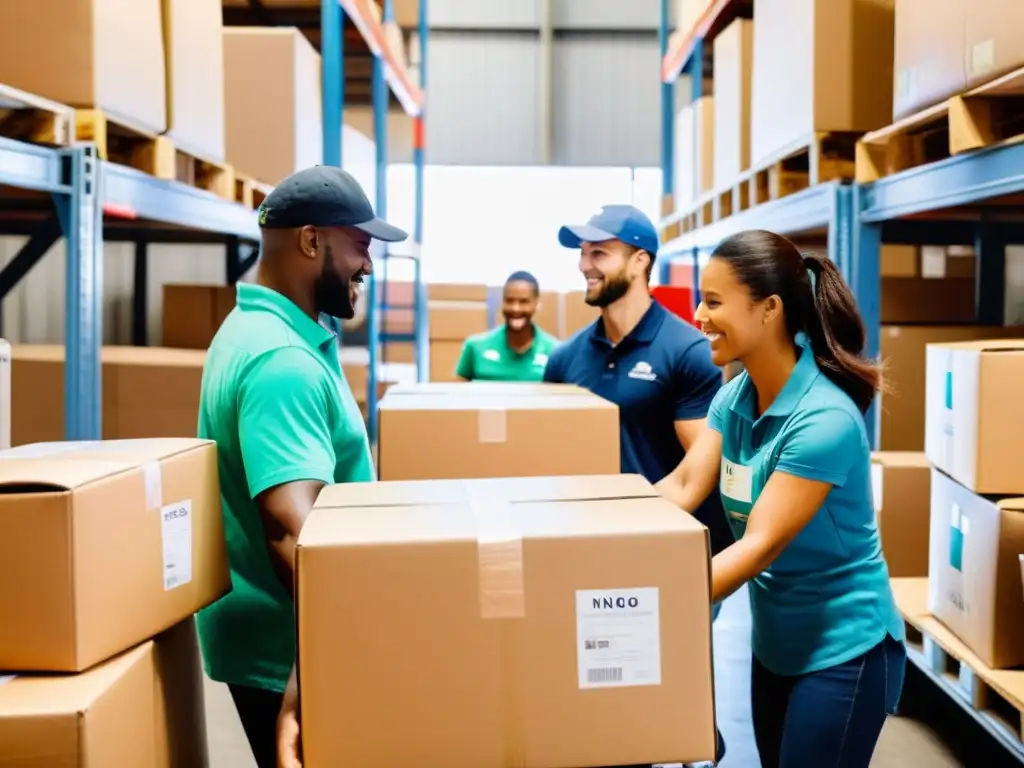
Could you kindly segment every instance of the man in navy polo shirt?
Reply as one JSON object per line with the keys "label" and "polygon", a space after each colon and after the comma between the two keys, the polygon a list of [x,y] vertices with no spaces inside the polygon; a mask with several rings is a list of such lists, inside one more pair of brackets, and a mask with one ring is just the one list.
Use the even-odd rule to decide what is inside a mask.
{"label": "man in navy polo shirt", "polygon": [[[562,343],[548,359],[544,381],[579,385],[618,405],[620,412],[621,472],[642,474],[653,485],[673,471],[704,428],[710,404],[723,382],[722,371],[712,363],[709,344],[702,333],[652,300],[648,287],[659,243],[657,231],[648,217],[631,205],[608,205],[584,225],[563,226],[558,234],[561,246],[580,250],[579,268],[586,280],[586,303],[601,308],[600,318]],[[711,494],[695,515],[710,530],[712,553],[719,552],[734,541],[717,494]],[[725,745],[719,736],[719,760]]]}

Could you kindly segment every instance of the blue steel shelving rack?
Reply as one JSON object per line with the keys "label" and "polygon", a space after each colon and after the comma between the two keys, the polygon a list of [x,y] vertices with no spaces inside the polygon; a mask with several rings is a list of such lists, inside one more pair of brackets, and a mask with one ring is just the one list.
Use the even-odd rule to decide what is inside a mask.
{"label": "blue steel shelving rack", "polygon": [[[52,201],[52,207],[42,200],[4,205],[0,233],[29,235],[25,244],[0,272],[0,303],[62,235],[66,240],[65,433],[68,440],[100,439],[102,435],[102,383],[100,357],[102,339],[103,241],[135,242],[135,343],[144,345],[147,247],[150,242],[225,243],[229,283],[238,280],[257,259],[259,232],[255,212],[185,184],[160,180],[134,169],[99,160],[93,143],[55,149],[0,138],[0,186],[41,193]],[[321,9],[325,164],[340,165],[341,130],[344,93],[343,50],[343,13],[349,13],[374,55],[374,112],[377,153],[377,210],[386,216],[387,104],[389,85],[407,112],[416,116],[416,183],[415,256],[423,236],[423,97],[427,34],[427,0],[420,0],[421,85],[412,84],[387,48],[381,25],[372,19],[367,0],[323,0]],[[374,279],[369,289],[371,338],[368,397],[373,431],[375,435],[379,345],[396,340],[415,341],[421,361],[425,357],[423,289],[415,290],[415,333],[405,336],[380,333],[378,319],[382,307]],[[394,19],[390,0],[385,3],[385,22]],[[376,261],[385,271],[389,256],[385,251]],[[414,279],[419,284],[418,257]]]}
{"label": "blue steel shelving rack", "polygon": [[[1006,245],[1024,243],[1024,227],[1020,197],[1024,192],[1024,143],[998,145],[903,171],[870,183],[828,183],[750,209],[665,243],[659,253],[663,281],[668,282],[671,262],[692,263],[698,278],[702,258],[723,238],[748,228],[767,228],[787,235],[827,229],[829,256],[836,261],[854,291],[868,332],[868,353],[874,356],[880,352],[880,255],[882,243],[921,245],[973,245],[977,258],[975,297],[977,321],[1002,326],[1005,317]],[[681,73],[702,75],[703,47],[721,24],[712,18],[716,14],[728,14],[735,0],[715,0],[692,34],[672,50],[668,50],[669,2],[662,0],[662,149],[663,193],[672,195],[674,80]],[[1024,750],[1017,734],[997,727],[966,702],[964,693],[946,679],[939,686],[1018,760],[1024,763]],[[920,653],[910,650],[909,657],[930,679],[937,679]],[[874,427],[873,440],[877,446],[877,407],[867,420]],[[693,77],[694,98],[700,97],[703,77]]]}

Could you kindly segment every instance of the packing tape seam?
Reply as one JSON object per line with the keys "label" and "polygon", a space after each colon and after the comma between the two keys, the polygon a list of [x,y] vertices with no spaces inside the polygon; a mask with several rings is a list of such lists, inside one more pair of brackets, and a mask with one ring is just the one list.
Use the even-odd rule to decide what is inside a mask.
{"label": "packing tape seam", "polygon": [[145,503],[145,507],[148,511],[154,509],[159,510],[163,507],[162,486],[162,473],[159,460],[145,462],[140,467],[143,476]]}
{"label": "packing tape seam", "polygon": [[514,767],[526,765],[522,734],[522,693],[517,669],[520,647],[513,633],[518,629],[516,620],[524,618],[526,611],[522,532],[516,524],[511,509],[513,503],[497,494],[487,496],[469,483],[464,483],[463,487],[477,531],[478,584],[481,619],[498,621],[499,677],[503,748],[506,766]]}
{"label": "packing tape seam", "polygon": [[482,444],[504,444],[507,440],[507,410],[503,407],[486,407],[478,410],[478,442]]}

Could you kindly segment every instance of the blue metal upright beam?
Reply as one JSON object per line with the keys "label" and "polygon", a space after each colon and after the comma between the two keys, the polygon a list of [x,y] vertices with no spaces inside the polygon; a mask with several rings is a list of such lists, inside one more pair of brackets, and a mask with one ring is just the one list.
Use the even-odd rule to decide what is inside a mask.
{"label": "blue metal upright beam", "polygon": [[[413,157],[415,173],[415,205],[414,238],[417,249],[413,284],[414,290],[414,309],[415,357],[417,368],[417,379],[422,382],[427,380],[429,358],[427,349],[426,294],[422,279],[423,272],[421,259],[424,236],[424,200],[426,121],[427,104],[425,99],[420,115],[415,118],[414,153]],[[428,65],[428,39],[429,35],[428,10],[428,0],[419,0],[419,10],[418,27],[420,46],[420,89],[425,95],[427,91]]]}
{"label": "blue metal upright beam", "polygon": [[54,203],[66,240],[65,417],[65,434],[67,440],[98,440],[102,438],[102,421],[101,406],[102,384],[100,349],[102,341],[103,237],[102,189],[104,164],[98,160],[95,145],[89,144],[66,150],[70,168],[71,195],[54,196]]}
{"label": "blue metal upright beam", "polygon": [[[851,231],[852,261],[846,277],[854,293],[867,334],[866,355],[877,360],[880,356],[881,294],[880,259],[882,239],[882,222],[868,222],[863,219],[862,213],[869,202],[863,185],[854,185],[852,190],[853,208],[853,217],[851,221]],[[873,448],[877,450],[880,433],[880,415],[879,398],[876,398],[866,417],[869,439]]]}
{"label": "blue metal upright beam", "polygon": [[[665,196],[674,194],[674,118],[675,114],[674,105],[674,83],[661,82],[661,93],[662,141],[661,149],[662,191]],[[659,66],[666,56],[668,51],[668,44],[670,20],[670,0],[661,0],[661,17],[659,31],[659,39],[661,56],[659,60]]]}
{"label": "blue metal upright beam", "polygon": [[344,91],[343,12],[338,0],[321,0],[322,115],[323,165],[342,167],[342,134]]}

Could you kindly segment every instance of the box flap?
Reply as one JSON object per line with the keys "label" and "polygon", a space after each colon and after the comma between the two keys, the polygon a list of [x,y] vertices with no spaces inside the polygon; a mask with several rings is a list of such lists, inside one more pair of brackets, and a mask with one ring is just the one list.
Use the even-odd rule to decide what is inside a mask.
{"label": "box flap", "polygon": [[0,451],[0,460],[9,459],[81,459],[125,462],[135,464],[158,460],[183,453],[206,445],[213,446],[213,441],[188,438],[144,438],[95,441],[74,441],[34,443]]}
{"label": "box flap", "polygon": [[0,718],[81,713],[86,711],[119,679],[137,664],[153,652],[154,646],[151,640],[82,673],[74,674],[42,675],[17,675],[0,686]]}
{"label": "box flap", "polygon": [[368,483],[342,483],[324,487],[313,507],[318,509],[447,505],[465,502],[471,495],[487,498],[498,498],[511,503],[546,501],[576,501],[655,498],[660,495],[640,474],[476,479],[472,480],[443,480],[399,481]]}
{"label": "box flap", "polygon": [[1013,512],[1024,512],[1024,497],[1015,497],[1011,498],[1003,498],[995,501],[997,507],[1002,510]]}
{"label": "box flap", "polygon": [[380,410],[399,411],[415,411],[476,412],[485,410],[511,412],[519,411],[605,409],[618,409],[610,402],[590,393],[572,396],[560,395],[524,395],[520,397],[497,397],[472,393],[455,397],[443,397],[435,395],[413,394],[404,394],[392,396],[390,391],[379,403]]}
{"label": "box flap", "polygon": [[128,462],[111,460],[107,461],[84,459],[80,461],[62,461],[55,458],[43,459],[0,459],[0,493],[40,493],[72,490],[111,476],[136,469],[137,464]]}
{"label": "box flap", "polygon": [[1024,352],[1024,339],[991,339],[982,340],[936,343],[927,344],[928,348],[936,347],[956,351],[991,352]]}
{"label": "box flap", "polygon": [[917,468],[928,469],[931,465],[924,452],[902,451],[878,451],[871,454],[871,462],[888,468]]}
{"label": "box flap", "polygon": [[388,395],[424,395],[463,396],[469,394],[473,395],[510,397],[517,396],[556,395],[593,395],[585,389],[571,384],[499,382],[429,382],[415,383],[409,382],[394,386],[388,390]]}

